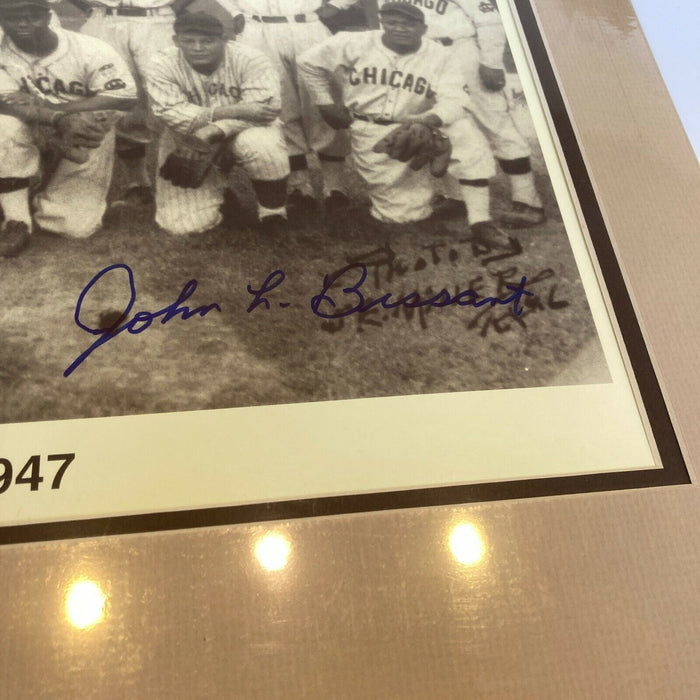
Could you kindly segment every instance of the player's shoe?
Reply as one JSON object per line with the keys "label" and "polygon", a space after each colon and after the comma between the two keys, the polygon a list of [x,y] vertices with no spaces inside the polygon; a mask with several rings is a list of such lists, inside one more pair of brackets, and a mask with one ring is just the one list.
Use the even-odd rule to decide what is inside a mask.
{"label": "player's shoe", "polygon": [[337,190],[332,190],[328,196],[324,199],[324,206],[326,211],[335,211],[348,208],[351,204],[351,200],[344,192]]}
{"label": "player's shoe", "polygon": [[297,189],[295,189],[287,196],[287,210],[290,216],[302,216],[310,213],[318,209],[318,203],[316,199],[310,195],[304,193]]}
{"label": "player's shoe", "polygon": [[288,221],[283,215],[275,214],[260,219],[257,227],[258,231],[267,236],[274,236],[280,234],[286,234],[288,230]]}
{"label": "player's shoe", "polygon": [[464,219],[467,214],[465,203],[461,200],[446,197],[442,195],[437,195],[432,203],[433,211],[433,218],[438,219],[455,219],[457,218]]}
{"label": "player's shoe", "polygon": [[153,192],[150,186],[146,185],[133,185],[125,190],[120,197],[109,204],[102,221],[104,225],[116,224],[120,222],[122,215],[129,211],[139,207],[149,205],[154,202]]}
{"label": "player's shoe", "polygon": [[15,257],[29,245],[30,239],[30,232],[28,224],[24,222],[15,220],[9,220],[4,223],[0,232],[0,257]]}
{"label": "player's shoe", "polygon": [[504,248],[510,246],[510,238],[491,221],[481,221],[470,226],[471,240],[476,243],[480,243],[492,248]]}
{"label": "player's shoe", "polygon": [[129,187],[123,192],[121,196],[110,204],[110,208],[134,208],[151,204],[154,202],[154,198],[152,188],[147,185],[134,185]]}
{"label": "player's shoe", "polygon": [[544,209],[540,207],[535,207],[522,202],[513,201],[510,210],[499,217],[499,223],[505,227],[510,228],[527,228],[536,226],[545,222],[546,216]]}

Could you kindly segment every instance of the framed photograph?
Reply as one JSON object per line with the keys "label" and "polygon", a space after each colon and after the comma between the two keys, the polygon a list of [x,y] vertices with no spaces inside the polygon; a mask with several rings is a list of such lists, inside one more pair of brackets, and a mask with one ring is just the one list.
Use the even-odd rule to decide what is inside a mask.
{"label": "framed photograph", "polygon": [[[0,260],[0,544],[183,528],[262,520],[690,483],[686,466],[625,281],[530,0],[427,0],[351,3],[345,9],[280,16],[255,10],[268,3],[198,0],[175,21],[175,41],[154,54],[144,75],[131,65],[140,104],[149,97],[142,142],[154,198],[119,199],[129,189],[128,152],[118,145],[135,110],[108,124],[97,152],[110,142],[116,156],[89,183],[72,188],[67,209],[79,225],[104,204],[104,218],[95,231],[82,237],[51,231],[40,199],[64,167],[29,173],[33,224],[27,248]],[[222,67],[244,55],[248,68],[276,75],[282,90],[268,99],[246,98],[245,80],[196,69],[197,53],[186,41],[203,36],[221,48]],[[182,120],[210,110],[198,129],[215,125],[224,135],[197,185],[181,180],[197,154],[173,115]],[[61,1],[48,22],[63,48],[86,33],[83,14]],[[3,59],[7,74],[21,92],[49,101],[57,85],[22,75]],[[274,34],[299,38],[292,80],[270,47],[288,51]],[[266,183],[284,181],[288,199],[274,207]],[[160,91],[179,80],[184,107]],[[250,100],[259,112],[215,111]],[[274,129],[284,149],[281,164],[267,135]],[[105,81],[121,81],[117,59],[105,72]],[[104,203],[92,193],[98,177],[106,178]],[[206,207],[213,218],[200,232],[197,218]],[[47,128],[67,132],[61,111]],[[263,104],[278,110],[263,126]],[[3,171],[0,183],[28,173]],[[260,175],[261,158],[274,175]],[[18,119],[8,107],[0,119]],[[9,56],[7,32],[0,48]]]}

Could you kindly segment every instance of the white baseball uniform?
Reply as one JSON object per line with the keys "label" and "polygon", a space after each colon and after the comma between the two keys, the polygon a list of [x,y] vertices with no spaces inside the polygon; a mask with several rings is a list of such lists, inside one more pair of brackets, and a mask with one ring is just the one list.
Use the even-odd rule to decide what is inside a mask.
{"label": "white baseball uniform", "polygon": [[[168,128],[161,139],[159,150],[159,167],[173,149],[178,134],[190,134],[212,122],[226,134],[235,160],[253,180],[272,181],[284,179],[290,172],[281,124],[278,119],[269,126],[256,126],[246,121],[230,119],[212,121],[214,108],[244,102],[257,102],[279,106],[280,99],[279,80],[274,67],[266,56],[253,48],[228,41],[220,66],[211,74],[203,75],[192,68],[179,49],[174,46],[155,57],[146,75],[146,87],[154,113]],[[156,182],[156,221],[164,229],[176,235],[209,230],[221,221],[220,209],[227,180],[218,168],[213,168],[202,185],[196,189],[182,189],[158,176]]]}
{"label": "white baseball uniform", "polygon": [[[117,53],[102,41],[63,29],[53,29],[58,38],[57,49],[47,56],[40,57],[20,51],[6,35],[0,43],[0,66],[3,78],[0,82],[0,95],[20,90],[33,94],[53,104],[64,104],[100,94],[121,98],[136,98],[136,87],[127,67]],[[112,176],[115,132],[111,130],[97,149],[91,150],[89,160],[84,165],[62,160],[46,187],[34,199],[34,219],[43,229],[76,237],[89,237],[100,225]],[[0,116],[0,178],[30,178],[40,173],[40,155],[35,132],[32,127],[11,116]]]}
{"label": "white baseball uniform", "polygon": [[[289,155],[302,155],[312,151],[332,156],[346,156],[349,150],[346,133],[334,130],[326,124],[311,101],[297,74],[297,59],[304,51],[328,38],[331,34],[315,12],[322,4],[322,0],[217,0],[233,16],[244,14],[245,26],[239,41],[263,51],[271,58],[278,71],[281,82],[281,114]],[[340,9],[345,9],[355,4],[356,0],[330,0],[330,4]]]}
{"label": "white baseball uniform", "polygon": [[93,9],[81,29],[82,33],[101,39],[116,49],[127,64],[137,83],[139,90],[139,105],[133,113],[125,117],[117,127],[117,133],[128,141],[145,142],[149,140],[148,128],[149,118],[143,85],[145,73],[149,62],[154,54],[172,45],[173,27],[175,16],[171,6],[173,0],[128,0],[124,2],[117,0],[89,0]]}
{"label": "white baseball uniform", "polygon": [[[440,117],[446,134],[452,138],[453,150],[449,172],[459,179],[477,180],[491,177],[495,172],[492,155],[485,138],[463,106],[467,97],[463,91],[461,75],[453,69],[451,53],[434,42],[424,40],[416,53],[400,54],[388,49],[382,42],[383,31],[338,34],[303,54],[298,64],[316,104],[330,103],[329,86],[337,69],[343,70],[343,103],[356,117],[350,128],[353,156],[358,172],[368,184],[373,216],[379,220],[398,223],[421,220],[430,215],[434,183],[426,168],[413,172],[407,164],[373,152],[371,147],[407,117],[430,111]],[[466,124],[467,138],[454,139],[450,125],[459,121]]]}
{"label": "white baseball uniform", "polygon": [[452,70],[461,70],[464,77],[464,82],[471,98],[471,110],[489,139],[495,156],[506,161],[530,156],[530,149],[526,141],[517,129],[510,115],[504,91],[491,92],[483,88],[479,75],[479,64],[502,69],[506,38],[501,19],[494,2],[490,0],[398,0],[417,6],[423,11],[428,28],[426,36],[434,40],[446,40],[451,43],[446,47],[452,54]]}

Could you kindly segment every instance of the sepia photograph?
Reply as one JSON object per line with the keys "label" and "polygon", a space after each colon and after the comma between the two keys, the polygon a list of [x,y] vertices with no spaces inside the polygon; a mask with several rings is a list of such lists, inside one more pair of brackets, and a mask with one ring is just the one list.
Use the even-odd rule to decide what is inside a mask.
{"label": "sepia photograph", "polygon": [[463,392],[610,383],[610,372],[496,1],[492,0],[173,0],[102,0],[0,0],[0,205],[3,213],[0,234],[0,423],[12,423]]}

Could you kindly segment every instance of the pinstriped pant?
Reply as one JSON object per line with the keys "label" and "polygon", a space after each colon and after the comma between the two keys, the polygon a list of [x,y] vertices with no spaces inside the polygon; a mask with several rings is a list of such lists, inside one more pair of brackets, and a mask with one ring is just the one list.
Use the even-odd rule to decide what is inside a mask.
{"label": "pinstriped pant", "polygon": [[[220,210],[228,178],[215,166],[198,189],[188,189],[175,186],[158,175],[156,179],[156,221],[159,226],[170,233],[180,235],[205,231],[219,224],[222,218]],[[288,157],[280,123],[274,123],[269,126],[252,127],[241,132],[231,140],[230,145],[236,164],[244,170],[252,180],[269,181],[281,180],[289,175]],[[158,166],[160,167],[174,147],[174,141],[171,132],[165,131],[160,140]]]}

